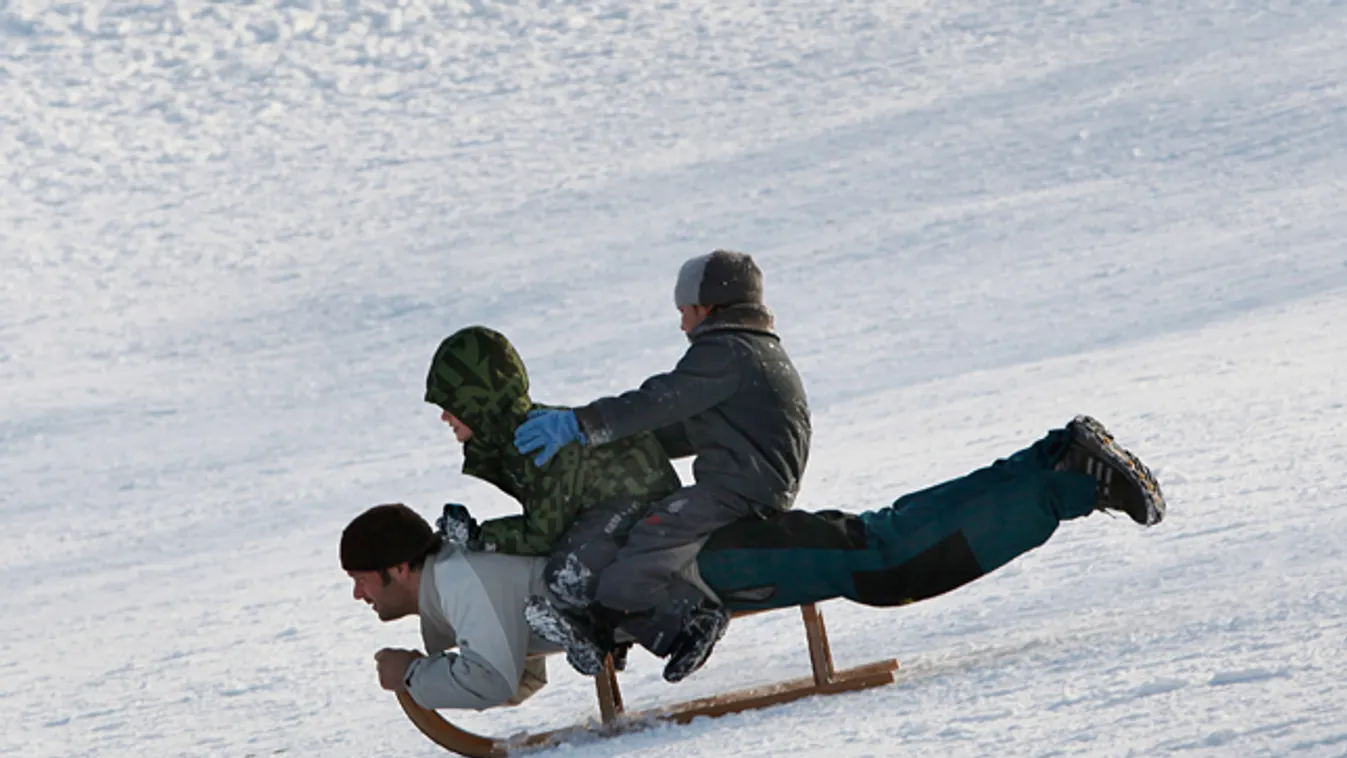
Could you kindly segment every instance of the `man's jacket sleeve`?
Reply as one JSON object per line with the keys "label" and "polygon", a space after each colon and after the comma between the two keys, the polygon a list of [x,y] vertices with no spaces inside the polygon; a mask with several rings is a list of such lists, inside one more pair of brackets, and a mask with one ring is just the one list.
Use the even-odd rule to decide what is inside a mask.
{"label": "man's jacket sleeve", "polygon": [[452,559],[435,564],[436,581],[445,617],[457,633],[458,649],[418,659],[413,662],[404,681],[414,700],[425,708],[484,709],[503,704],[514,697],[525,670],[529,631],[523,612],[527,583],[518,581],[517,573],[508,570],[494,571],[483,577],[463,555],[459,554]]}
{"label": "man's jacket sleeve", "polygon": [[715,339],[702,339],[694,343],[671,372],[650,377],[639,388],[614,397],[602,398],[574,411],[591,447],[642,432],[651,432],[685,420],[717,405],[730,397],[738,387],[737,355],[733,347]]}
{"label": "man's jacket sleeve", "polygon": [[515,555],[549,556],[581,509],[593,503],[586,503],[578,496],[579,478],[583,468],[579,459],[584,453],[579,445],[572,444],[565,447],[548,464],[548,476],[541,478],[547,485],[542,491],[528,493],[520,500],[525,514],[492,519],[481,523],[479,540],[484,550]]}
{"label": "man's jacket sleeve", "polygon": [[405,683],[414,700],[425,708],[485,709],[507,702],[513,695],[513,690],[498,671],[480,655],[471,650],[463,649],[459,651],[449,651],[415,660],[409,669]]}

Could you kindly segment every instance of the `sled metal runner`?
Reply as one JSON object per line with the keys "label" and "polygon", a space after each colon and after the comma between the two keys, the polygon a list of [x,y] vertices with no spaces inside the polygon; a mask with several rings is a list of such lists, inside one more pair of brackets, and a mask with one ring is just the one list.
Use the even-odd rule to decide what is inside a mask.
{"label": "sled metal runner", "polygon": [[[601,723],[596,726],[578,726],[502,739],[479,735],[456,727],[434,710],[420,707],[405,690],[397,694],[400,705],[422,733],[444,748],[463,755],[487,758],[506,756],[517,751],[561,743],[572,737],[583,735],[605,737],[638,730],[660,723],[686,723],[700,716],[712,718],[789,702],[813,695],[826,695],[872,688],[893,683],[899,663],[893,658],[839,671],[835,669],[821,611],[811,604],[800,606],[807,637],[812,676],[737,691],[631,713],[626,711],[611,658],[607,659],[604,671],[595,678]],[[737,613],[736,618],[756,613]]]}

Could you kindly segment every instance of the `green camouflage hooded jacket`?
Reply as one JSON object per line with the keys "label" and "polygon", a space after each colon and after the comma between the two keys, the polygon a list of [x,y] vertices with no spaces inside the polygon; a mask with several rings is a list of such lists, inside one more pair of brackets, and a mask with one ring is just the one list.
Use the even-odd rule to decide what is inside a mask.
{"label": "green camouflage hooded jacket", "polygon": [[514,431],[533,409],[556,407],[534,404],[528,395],[529,381],[523,362],[505,336],[482,326],[464,328],[445,339],[435,353],[427,378],[426,401],[448,411],[473,429],[473,435],[464,445],[463,473],[493,484],[522,505],[524,514],[488,520],[481,525],[480,539],[485,549],[520,555],[548,555],[581,510],[615,500],[635,500],[653,503],[678,489],[681,483],[666,454],[652,434],[640,434],[594,448],[571,443],[540,469],[531,456],[518,453],[513,444]]}

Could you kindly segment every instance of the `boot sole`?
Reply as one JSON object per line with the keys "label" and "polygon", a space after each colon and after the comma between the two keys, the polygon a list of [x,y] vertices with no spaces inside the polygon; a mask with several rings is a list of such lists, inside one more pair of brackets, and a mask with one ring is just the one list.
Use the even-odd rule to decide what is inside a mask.
{"label": "boot sole", "polygon": [[709,659],[714,650],[715,646],[724,635],[728,628],[728,621],[722,624],[712,640],[706,646],[698,657],[676,668],[672,661],[664,668],[663,677],[668,683],[677,683],[699,670]]}
{"label": "boot sole", "polygon": [[1110,461],[1143,494],[1143,512],[1136,513],[1129,511],[1128,515],[1138,524],[1150,526],[1160,523],[1166,515],[1167,506],[1159,485],[1149,468],[1134,455],[1119,445],[1113,437],[1100,422],[1091,417],[1082,415],[1072,421],[1073,437],[1081,444],[1089,448],[1097,455]]}

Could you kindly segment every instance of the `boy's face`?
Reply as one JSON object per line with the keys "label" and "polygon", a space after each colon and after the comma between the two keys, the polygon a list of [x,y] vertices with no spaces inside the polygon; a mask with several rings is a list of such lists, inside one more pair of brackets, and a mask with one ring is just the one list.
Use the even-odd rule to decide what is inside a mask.
{"label": "boy's face", "polygon": [[689,333],[704,321],[707,316],[711,311],[711,307],[700,305],[688,305],[677,307],[681,315],[681,329],[685,334]]}
{"label": "boy's face", "polygon": [[465,423],[446,410],[443,411],[440,419],[451,427],[458,442],[465,443],[473,437],[473,430]]}

